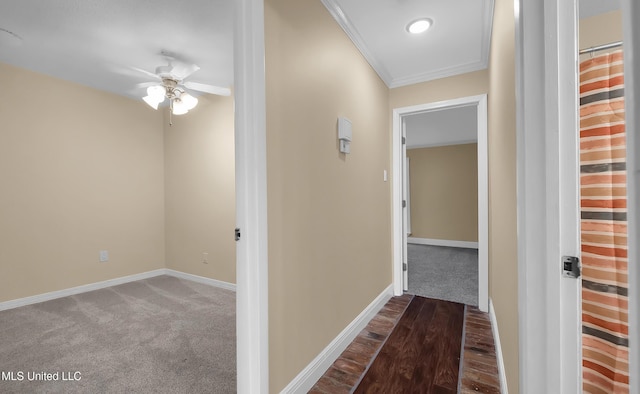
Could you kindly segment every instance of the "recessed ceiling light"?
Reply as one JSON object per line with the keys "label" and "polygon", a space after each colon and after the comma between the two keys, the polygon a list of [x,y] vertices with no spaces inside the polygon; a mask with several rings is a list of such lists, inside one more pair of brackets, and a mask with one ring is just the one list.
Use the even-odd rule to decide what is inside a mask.
{"label": "recessed ceiling light", "polygon": [[408,24],[406,28],[409,33],[415,34],[419,34],[424,32],[429,29],[432,25],[433,24],[433,20],[429,18],[420,18],[422,19],[415,20]]}

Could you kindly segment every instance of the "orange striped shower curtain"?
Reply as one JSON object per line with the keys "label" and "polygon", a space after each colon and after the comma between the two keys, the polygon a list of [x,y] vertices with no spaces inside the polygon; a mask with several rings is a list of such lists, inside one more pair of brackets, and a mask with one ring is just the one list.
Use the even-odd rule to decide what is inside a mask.
{"label": "orange striped shower curtain", "polygon": [[622,50],[588,59],[580,64],[580,182],[582,277],[582,357],[583,392],[588,393],[629,393],[628,342],[627,217],[626,178],[624,84]]}

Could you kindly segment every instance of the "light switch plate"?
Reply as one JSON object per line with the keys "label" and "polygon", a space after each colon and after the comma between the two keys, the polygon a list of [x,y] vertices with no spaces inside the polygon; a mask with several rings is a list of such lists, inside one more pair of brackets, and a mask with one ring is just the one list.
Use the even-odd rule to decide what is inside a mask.
{"label": "light switch plate", "polygon": [[107,262],[109,261],[109,257],[108,252],[107,250],[102,250],[100,251],[99,252],[99,261],[102,262]]}

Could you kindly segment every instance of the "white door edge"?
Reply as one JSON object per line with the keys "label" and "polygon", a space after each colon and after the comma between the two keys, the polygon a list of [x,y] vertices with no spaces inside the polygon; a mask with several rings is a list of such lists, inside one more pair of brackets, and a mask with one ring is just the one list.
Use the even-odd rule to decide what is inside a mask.
{"label": "white door edge", "polygon": [[[578,71],[579,63],[578,50],[578,17],[577,0],[571,1],[558,1],[557,18],[557,43],[555,59],[558,77],[555,84],[557,101],[557,115],[556,126],[559,130],[557,151],[559,159],[559,178],[558,182],[560,218],[559,228],[560,256],[572,256],[581,257],[580,224],[579,128]],[[561,350],[561,393],[582,393],[582,351],[581,328],[582,323],[581,278],[574,279],[561,276],[559,300],[560,308]],[[559,256],[555,265],[550,266],[550,273],[558,277],[562,269]]]}
{"label": "white door edge", "polygon": [[[580,281],[562,277],[561,255],[579,256],[578,155],[577,50],[577,29],[576,0],[546,0],[542,2],[528,2],[521,0],[516,4],[516,72],[517,134],[518,269],[519,348],[520,393],[552,392],[573,393],[581,392],[580,304],[579,299]],[[522,23],[524,14],[527,24]]]}
{"label": "white door edge", "polygon": [[[403,183],[402,198],[406,202],[406,206],[403,208],[402,213],[403,226],[402,233],[402,255],[403,253],[402,262],[404,263],[403,270],[403,291],[408,291],[408,271],[409,267],[408,256],[408,246],[407,242],[409,226],[409,211],[408,180],[408,159],[406,155],[406,142],[402,146],[402,158],[401,160],[403,165],[402,172]],[[406,123],[403,119],[402,126],[402,134],[401,138],[406,141]]]}
{"label": "white door edge", "polygon": [[393,227],[393,279],[394,295],[401,295],[403,287],[402,254],[403,249],[402,224],[402,166],[403,160],[401,139],[402,135],[402,118],[409,115],[436,110],[468,106],[477,106],[478,158],[478,232],[479,254],[479,288],[478,301],[480,310],[487,312],[489,307],[488,260],[488,165],[487,142],[487,95],[483,94],[436,102],[398,108],[393,109],[392,163],[393,169],[392,215]]}
{"label": "white door edge", "polygon": [[240,239],[237,243],[236,280],[237,388],[237,392],[242,394],[265,393],[269,392],[268,323],[268,272],[267,229],[266,129],[264,47],[264,5],[262,0],[237,0],[235,4],[234,69],[236,182],[236,224],[240,231]]}

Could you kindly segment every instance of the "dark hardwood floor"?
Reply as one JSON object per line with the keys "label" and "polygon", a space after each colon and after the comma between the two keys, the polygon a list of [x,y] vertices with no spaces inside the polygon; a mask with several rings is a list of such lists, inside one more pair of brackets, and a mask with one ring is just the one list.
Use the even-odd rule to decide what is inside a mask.
{"label": "dark hardwood floor", "polygon": [[[316,394],[365,393],[470,393],[499,394],[500,390],[495,349],[489,316],[476,308],[448,302],[428,299],[405,294],[391,299],[359,334],[309,392]],[[459,360],[463,348],[463,360]],[[462,328],[463,321],[465,326],[463,335]]]}
{"label": "dark hardwood floor", "polygon": [[392,333],[356,389],[354,393],[432,393],[453,394],[457,392],[464,314],[464,305],[461,304],[418,297],[414,297]]}

